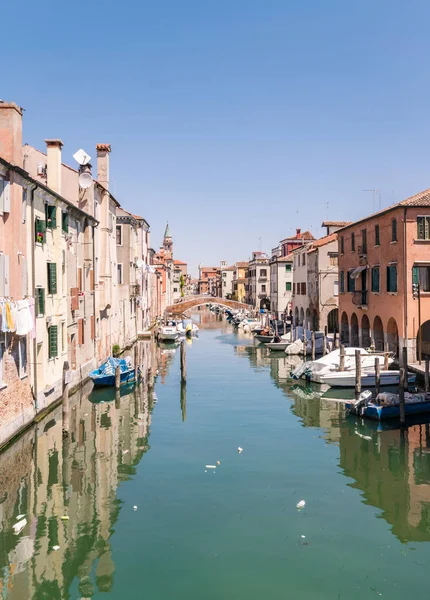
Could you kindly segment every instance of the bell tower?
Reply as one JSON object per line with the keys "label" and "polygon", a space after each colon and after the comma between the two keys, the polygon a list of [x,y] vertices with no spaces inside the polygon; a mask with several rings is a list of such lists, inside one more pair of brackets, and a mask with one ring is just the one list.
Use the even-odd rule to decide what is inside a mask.
{"label": "bell tower", "polygon": [[172,238],[170,232],[169,224],[167,223],[164,235],[163,242],[163,247],[165,251],[170,252],[173,256],[173,243]]}

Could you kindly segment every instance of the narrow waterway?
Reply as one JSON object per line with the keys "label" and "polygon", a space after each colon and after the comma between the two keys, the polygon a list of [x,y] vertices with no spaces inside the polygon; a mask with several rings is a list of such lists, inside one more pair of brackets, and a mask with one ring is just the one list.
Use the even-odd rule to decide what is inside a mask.
{"label": "narrow waterway", "polygon": [[[216,316],[199,312],[200,337],[187,345],[187,387],[180,389],[179,351],[157,348],[145,341],[144,359],[157,373],[154,395],[143,386],[132,392],[125,390],[118,402],[110,392],[90,393],[85,388],[70,399],[69,437],[62,436],[62,407],[55,410],[0,455],[0,596],[1,600],[88,598],[175,600],[329,599],[356,600],[381,596],[395,600],[422,594],[428,585],[427,569],[430,562],[430,426],[414,425],[403,438],[397,429],[382,429],[344,418],[342,406],[331,398],[317,396],[312,389],[288,380],[291,364],[286,356],[273,357],[263,348],[254,346],[249,335],[236,333]],[[301,511],[295,507],[302,498],[307,503]]]}

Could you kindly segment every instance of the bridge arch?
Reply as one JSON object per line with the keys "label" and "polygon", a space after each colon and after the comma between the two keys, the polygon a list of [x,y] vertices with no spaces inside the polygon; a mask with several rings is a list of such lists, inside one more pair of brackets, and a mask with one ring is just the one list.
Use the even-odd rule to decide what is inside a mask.
{"label": "bridge arch", "polygon": [[228,299],[217,297],[198,295],[200,296],[193,296],[185,298],[179,302],[166,307],[166,314],[180,315],[191,309],[208,304],[215,304],[235,310],[245,309],[250,311],[255,310],[254,306],[244,303]]}

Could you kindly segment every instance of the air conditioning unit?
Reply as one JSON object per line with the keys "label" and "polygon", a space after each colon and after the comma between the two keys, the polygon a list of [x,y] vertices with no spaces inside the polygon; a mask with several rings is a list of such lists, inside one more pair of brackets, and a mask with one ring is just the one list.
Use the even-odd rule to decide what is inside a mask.
{"label": "air conditioning unit", "polygon": [[42,177],[46,177],[47,175],[47,164],[45,163],[39,162],[37,165],[37,175]]}

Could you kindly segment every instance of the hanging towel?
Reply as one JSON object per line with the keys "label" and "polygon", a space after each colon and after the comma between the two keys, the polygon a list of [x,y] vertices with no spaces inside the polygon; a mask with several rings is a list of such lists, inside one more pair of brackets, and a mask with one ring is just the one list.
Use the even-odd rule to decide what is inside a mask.
{"label": "hanging towel", "polygon": [[24,300],[17,301],[16,306],[17,311],[16,322],[16,331],[17,335],[22,336],[27,336],[33,328],[33,324],[28,300],[24,298]]}
{"label": "hanging towel", "polygon": [[11,303],[10,301],[10,306],[11,318],[12,318],[10,331],[13,332],[16,330],[16,323],[17,315],[18,311],[16,303],[12,301]]}
{"label": "hanging towel", "polygon": [[3,331],[9,332],[14,331],[15,328],[13,319],[12,314],[12,306],[10,302],[6,301],[5,305],[6,319],[6,329]]}

